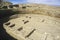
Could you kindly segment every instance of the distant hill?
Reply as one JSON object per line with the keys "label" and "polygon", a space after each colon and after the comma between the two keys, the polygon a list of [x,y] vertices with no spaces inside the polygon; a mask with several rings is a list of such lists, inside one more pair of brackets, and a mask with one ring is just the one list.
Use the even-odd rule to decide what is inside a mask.
{"label": "distant hill", "polygon": [[51,6],[43,4],[15,4],[20,6],[17,6],[19,7],[13,6],[13,9],[17,9],[20,13],[25,13],[30,14],[28,13],[32,14],[30,13],[39,14],[46,15],[56,17],[60,18],[60,7],[55,6]]}
{"label": "distant hill", "polygon": [[[26,14],[24,13],[29,14],[29,13],[32,14],[32,13],[35,14],[44,15],[53,17],[57,17],[60,18],[60,7],[47,5],[43,4],[19,4],[11,5],[12,3],[7,2],[3,4],[5,5],[10,5],[10,7],[12,6],[12,8],[9,8],[10,9],[13,11],[15,11],[15,13]],[[14,14],[14,13],[13,12],[13,14]],[[9,6],[8,6],[8,7],[9,7]]]}

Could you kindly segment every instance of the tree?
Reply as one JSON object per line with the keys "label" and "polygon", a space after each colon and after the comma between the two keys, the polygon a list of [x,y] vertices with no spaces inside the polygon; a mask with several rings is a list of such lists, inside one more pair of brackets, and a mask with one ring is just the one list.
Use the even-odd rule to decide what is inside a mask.
{"label": "tree", "polygon": [[12,3],[7,0],[0,0],[0,8],[4,6],[12,5]]}
{"label": "tree", "polygon": [[3,0],[0,0],[0,8],[1,8]]}
{"label": "tree", "polygon": [[3,0],[0,0],[0,2],[1,4]]}

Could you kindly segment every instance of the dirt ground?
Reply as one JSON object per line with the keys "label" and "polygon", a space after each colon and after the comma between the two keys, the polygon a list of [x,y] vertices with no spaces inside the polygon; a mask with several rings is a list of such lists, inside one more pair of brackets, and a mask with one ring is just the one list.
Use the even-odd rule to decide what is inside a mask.
{"label": "dirt ground", "polygon": [[[8,22],[10,22],[11,24],[8,26],[4,24],[4,27],[5,28],[7,33],[9,33],[11,36],[15,36],[15,38],[19,39],[20,40],[20,37],[23,37],[24,39],[25,40],[25,37],[27,37],[27,39],[26,40],[29,40],[29,38],[30,38],[30,40],[34,39],[33,40],[40,40],[41,39],[41,40],[45,40],[45,37],[48,34],[47,40],[54,40],[54,39],[57,40],[57,39],[60,40],[60,37],[59,36],[60,36],[60,18],[50,17],[50,16],[46,16],[46,15],[38,15],[38,14],[20,14],[19,18],[14,19],[10,20]],[[25,36],[28,35],[32,30],[37,30],[31,35],[30,36]],[[23,30],[21,31],[16,30],[19,29],[20,27],[23,27]],[[15,24],[15,26],[13,26],[13,28],[10,27],[11,24]],[[41,38],[40,36],[42,36]],[[57,38],[58,36],[59,38]],[[21,36],[18,36],[21,35]],[[12,34],[14,34],[12,35]],[[30,37],[28,38],[28,37]],[[26,22],[25,21],[26,21]],[[23,35],[22,35],[23,34]]]}

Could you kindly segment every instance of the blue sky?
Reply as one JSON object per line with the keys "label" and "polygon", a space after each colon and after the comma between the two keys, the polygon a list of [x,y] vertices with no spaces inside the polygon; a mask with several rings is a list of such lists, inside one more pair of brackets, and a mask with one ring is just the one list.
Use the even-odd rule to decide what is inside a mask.
{"label": "blue sky", "polygon": [[8,0],[11,2],[15,4],[22,3],[37,3],[40,4],[38,3],[45,4],[56,5],[60,5],[60,0]]}
{"label": "blue sky", "polygon": [[23,3],[27,3],[27,0],[8,0],[14,4]]}

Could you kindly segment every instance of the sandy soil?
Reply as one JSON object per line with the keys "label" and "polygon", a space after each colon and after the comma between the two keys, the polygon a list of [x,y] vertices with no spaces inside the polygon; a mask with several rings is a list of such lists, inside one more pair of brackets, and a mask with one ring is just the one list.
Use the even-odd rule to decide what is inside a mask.
{"label": "sandy soil", "polygon": [[[20,14],[20,16],[18,18],[9,20],[8,22],[4,23],[4,27],[7,33],[14,37],[15,38],[19,40],[60,40],[60,18],[57,18],[43,15],[33,14]],[[9,23],[8,24],[8,25],[5,24]],[[20,30],[17,29],[21,28],[20,29]],[[30,34],[29,35],[29,33],[30,33]]]}

